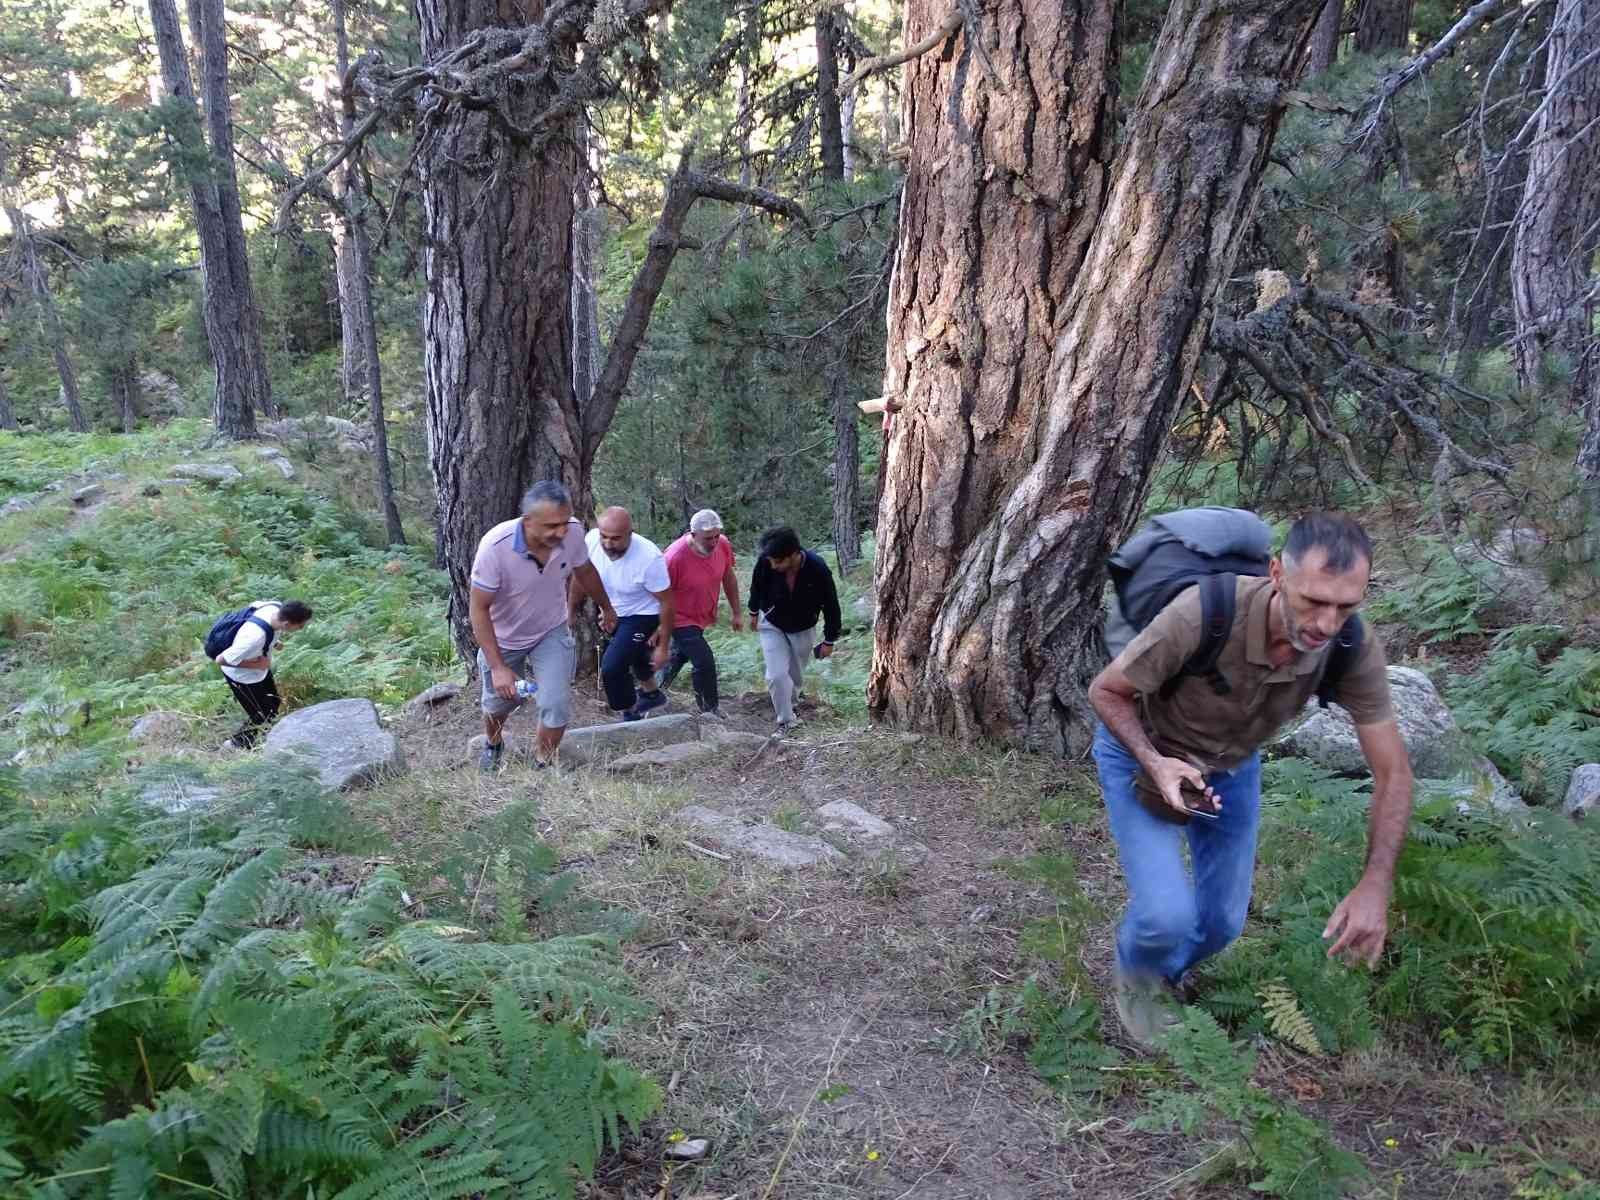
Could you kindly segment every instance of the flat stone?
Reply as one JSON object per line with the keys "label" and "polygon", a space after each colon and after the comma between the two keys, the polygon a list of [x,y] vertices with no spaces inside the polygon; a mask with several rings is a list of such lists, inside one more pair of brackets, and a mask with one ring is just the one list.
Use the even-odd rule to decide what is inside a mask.
{"label": "flat stone", "polygon": [[350,698],[326,702],[292,712],[276,723],[263,743],[266,756],[310,763],[323,787],[334,790],[371,782],[379,775],[404,771],[405,761],[397,738],[380,724],[376,708],[369,699]]}
{"label": "flat stone", "polygon": [[406,713],[413,716],[431,712],[439,706],[448,702],[460,695],[463,689],[460,685],[453,682],[441,682],[431,686],[408,701],[404,707]]}
{"label": "flat stone", "polygon": [[170,477],[155,481],[158,487],[185,488],[192,486],[196,480],[185,478],[176,478]]}
{"label": "flat stone", "polygon": [[171,813],[184,812],[211,807],[226,794],[223,788],[186,779],[170,778],[149,783],[141,792],[142,799],[147,803]]}
{"label": "flat stone", "polygon": [[296,469],[290,460],[285,457],[279,456],[265,456],[264,461],[269,465],[277,469],[280,475],[286,480],[296,478]]}
{"label": "flat stone", "polygon": [[1570,778],[1562,810],[1569,816],[1581,819],[1600,803],[1600,763],[1587,763],[1576,768]]}
{"label": "flat stone", "polygon": [[0,505],[0,518],[32,509],[38,503],[39,493],[14,496],[7,500],[4,505]]}
{"label": "flat stone", "polygon": [[105,496],[105,488],[101,482],[89,484],[74,491],[71,497],[73,504],[82,505]]}
{"label": "flat stone", "polygon": [[769,735],[727,729],[708,724],[702,726],[701,735],[702,739],[716,744],[724,748],[753,753],[767,744],[771,740]]}
{"label": "flat stone", "polygon": [[842,861],[845,856],[836,848],[820,838],[786,831],[770,825],[754,823],[701,806],[691,804],[674,814],[675,820],[690,827],[727,848],[785,869],[813,866],[820,863]]}
{"label": "flat stone", "polygon": [[664,770],[688,768],[717,759],[724,753],[724,747],[713,741],[704,740],[676,743],[614,758],[603,764],[603,769],[621,774],[650,770]]}
{"label": "flat stone", "polygon": [[174,739],[186,734],[188,726],[187,720],[177,713],[161,711],[145,714],[135,721],[129,732],[130,739],[136,742],[147,742]]}
{"label": "flat stone", "polygon": [[816,815],[824,820],[823,828],[825,832],[842,832],[848,835],[874,841],[888,841],[895,837],[894,826],[849,801],[837,800],[823,805],[816,810]]}
{"label": "flat stone", "polygon": [[699,721],[693,714],[672,714],[633,722],[623,722],[569,729],[560,745],[560,757],[564,764],[581,766],[667,745],[698,740],[700,736]]}
{"label": "flat stone", "polygon": [[173,476],[217,484],[236,481],[242,479],[242,473],[233,465],[225,463],[179,463],[171,468]]}

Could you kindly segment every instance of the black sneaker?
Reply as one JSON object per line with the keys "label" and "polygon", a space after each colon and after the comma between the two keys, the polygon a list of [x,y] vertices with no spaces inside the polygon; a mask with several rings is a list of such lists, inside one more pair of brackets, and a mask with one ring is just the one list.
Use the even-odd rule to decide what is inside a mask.
{"label": "black sneaker", "polygon": [[504,751],[504,742],[494,744],[486,743],[481,752],[479,762],[479,771],[488,774],[496,773],[501,767]]}
{"label": "black sneaker", "polygon": [[668,698],[662,690],[658,689],[652,691],[640,691],[632,711],[642,716],[647,713],[668,703]]}

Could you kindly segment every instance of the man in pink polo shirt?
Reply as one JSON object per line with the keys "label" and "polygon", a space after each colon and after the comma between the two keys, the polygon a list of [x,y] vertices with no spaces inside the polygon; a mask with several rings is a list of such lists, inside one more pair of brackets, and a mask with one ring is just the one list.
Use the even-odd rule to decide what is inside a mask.
{"label": "man in pink polo shirt", "polygon": [[730,606],[733,630],[742,632],[743,624],[733,550],[728,539],[723,535],[721,518],[714,510],[704,509],[693,514],[688,532],[670,545],[665,554],[672,592],[676,601],[676,619],[672,637],[672,655],[663,680],[663,687],[673,680],[686,662],[692,665],[692,684],[701,713],[720,719],[717,665],[703,632],[716,624],[720,591],[726,594]]}
{"label": "man in pink polo shirt", "polygon": [[531,673],[537,687],[539,718],[535,764],[543,767],[552,762],[570,717],[572,682],[576,664],[576,645],[569,626],[568,579],[573,576],[600,608],[602,625],[612,629],[618,617],[597,573],[590,563],[582,525],[573,517],[570,493],[557,482],[535,483],[522,498],[522,517],[495,525],[480,541],[471,572],[470,620],[479,649],[477,658],[486,741],[479,768],[490,773],[501,767],[503,752],[502,732],[509,715],[525,702],[515,689],[519,678]]}

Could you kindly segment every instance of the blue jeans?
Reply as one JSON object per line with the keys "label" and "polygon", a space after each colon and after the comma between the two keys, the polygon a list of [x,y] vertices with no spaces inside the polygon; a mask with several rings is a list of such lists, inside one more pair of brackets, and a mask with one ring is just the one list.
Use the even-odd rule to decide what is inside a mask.
{"label": "blue jeans", "polygon": [[[1135,796],[1133,782],[1140,765],[1103,724],[1097,727],[1093,749],[1112,831],[1131,897],[1117,936],[1119,963],[1128,974],[1158,975],[1175,983],[1188,968],[1228,946],[1243,930],[1251,895],[1260,806],[1260,759],[1259,752],[1230,771],[1214,772],[1205,778],[1223,804],[1221,817],[1213,822],[1197,817],[1182,825],[1165,822],[1146,811]],[[1181,846],[1186,837],[1193,866],[1193,880],[1185,868]]]}

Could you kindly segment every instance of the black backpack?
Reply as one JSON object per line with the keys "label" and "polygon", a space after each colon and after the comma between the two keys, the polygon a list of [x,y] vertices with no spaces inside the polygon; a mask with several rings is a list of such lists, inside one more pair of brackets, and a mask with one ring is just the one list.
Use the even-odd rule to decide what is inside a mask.
{"label": "black backpack", "polygon": [[217,619],[204,639],[204,653],[209,660],[213,661],[230,647],[239,630],[247,623],[253,622],[265,631],[266,639],[260,654],[267,654],[273,643],[275,632],[270,623],[264,619],[255,616],[256,607],[248,607],[226,613]]}
{"label": "black backpack", "polygon": [[[1200,585],[1203,635],[1199,648],[1160,689],[1161,699],[1169,699],[1185,677],[1203,676],[1218,695],[1228,694],[1232,687],[1215,665],[1232,629],[1236,608],[1236,580],[1239,575],[1265,576],[1271,559],[1271,530],[1257,515],[1241,509],[1209,506],[1176,511],[1150,520],[1112,555],[1107,567],[1117,596],[1116,611],[1107,630],[1107,645],[1113,657],[1187,587]],[[1316,690],[1317,701],[1325,708],[1361,650],[1365,626],[1358,615],[1352,615],[1338,633]]]}

